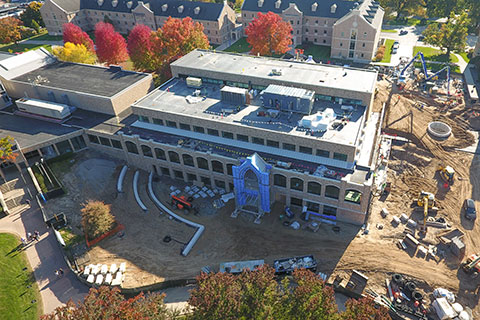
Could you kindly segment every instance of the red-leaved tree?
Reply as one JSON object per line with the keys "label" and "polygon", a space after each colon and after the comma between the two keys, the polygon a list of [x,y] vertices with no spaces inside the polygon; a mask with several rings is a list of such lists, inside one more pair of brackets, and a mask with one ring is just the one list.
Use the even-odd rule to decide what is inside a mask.
{"label": "red-leaved tree", "polygon": [[382,306],[375,306],[372,299],[368,298],[361,298],[357,300],[353,299],[346,300],[348,301],[345,304],[346,310],[340,314],[343,320],[390,320],[392,319],[388,313],[388,309]]}
{"label": "red-leaved tree", "polygon": [[154,53],[153,55],[152,34],[152,30],[147,26],[141,24],[137,24],[131,31],[128,37],[127,46],[129,56],[134,65],[135,69],[143,71],[152,71],[155,69],[153,65]]}
{"label": "red-leaved tree", "polygon": [[108,64],[117,64],[126,61],[128,58],[127,45],[125,40],[122,35],[115,31],[113,26],[108,23],[100,22],[95,25],[96,52],[99,61]]}
{"label": "red-leaved tree", "polygon": [[272,12],[265,13],[267,14],[258,13],[258,16],[246,27],[245,32],[247,36],[247,42],[251,45],[251,53],[263,55],[282,54],[286,52],[290,49],[289,47],[292,43],[292,38],[291,34],[292,28],[290,24],[282,20],[280,16]]}
{"label": "red-leaved tree", "polygon": [[83,31],[80,27],[72,23],[63,24],[63,39],[64,43],[70,42],[76,44],[83,44],[89,51],[94,52],[94,43],[87,33]]}

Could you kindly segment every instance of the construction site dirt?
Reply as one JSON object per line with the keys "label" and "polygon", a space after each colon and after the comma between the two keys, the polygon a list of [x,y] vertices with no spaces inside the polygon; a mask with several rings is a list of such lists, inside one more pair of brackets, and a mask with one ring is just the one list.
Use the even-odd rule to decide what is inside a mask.
{"label": "construction site dirt", "polygon": [[[477,154],[457,150],[477,144],[475,137],[469,130],[471,114],[462,103],[445,108],[444,104],[412,91],[393,92],[388,81],[380,81],[373,109],[379,113],[385,103],[384,131],[410,140],[393,145],[388,165],[388,180],[391,184],[391,192],[386,196],[373,196],[367,223],[371,226],[367,235],[359,226],[339,223],[340,232],[334,232],[331,225],[322,224],[317,233],[306,230],[294,230],[284,226],[279,216],[284,213],[284,204],[275,202],[272,212],[263,217],[261,224],[253,224],[253,217],[241,215],[235,219],[230,217],[234,209],[233,199],[213,213],[202,214],[202,205],[198,215],[174,209],[177,214],[205,226],[205,231],[187,257],[181,256],[180,251],[196,230],[159,212],[147,194],[147,172],[141,172],[139,186],[140,197],[148,208],[146,213],[136,203],[132,190],[133,170],[128,170],[124,183],[124,193],[116,194],[116,183],[121,167],[119,161],[109,160],[113,169],[103,181],[103,186],[90,187],[87,181],[78,181],[93,178],[79,173],[86,162],[105,159],[102,154],[88,151],[78,155],[70,171],[61,177],[68,192],[66,196],[47,202],[47,209],[67,213],[75,232],[80,232],[79,210],[87,198],[112,203],[112,211],[118,221],[126,227],[124,237],[114,236],[100,242],[82,257],[84,263],[127,263],[126,277],[123,286],[127,288],[140,287],[163,281],[185,278],[193,278],[207,265],[216,270],[221,262],[257,259],[263,259],[270,264],[277,258],[313,254],[318,263],[317,271],[346,277],[354,268],[369,277],[367,288],[385,294],[385,279],[395,273],[400,273],[416,280],[418,286],[428,295],[439,286],[455,293],[462,304],[473,309],[475,318],[480,316],[477,291],[480,279],[473,279],[458,267],[463,258],[457,258],[446,248],[440,247],[436,258],[422,256],[411,250],[398,249],[398,239],[403,239],[406,226],[392,223],[392,216],[399,216],[403,213],[421,223],[424,212],[415,212],[411,205],[422,190],[435,194],[438,210],[435,218],[443,217],[453,228],[458,228],[465,234],[463,240],[466,246],[466,255],[480,250],[480,235],[478,222],[465,219],[462,210],[463,199],[470,198],[480,202],[480,162]],[[157,198],[169,205],[170,186],[184,187],[183,181],[160,177],[153,185]],[[427,132],[428,123],[437,120],[447,123],[452,129],[452,135],[444,141],[433,140]],[[447,189],[436,170],[439,165],[449,165],[455,169],[455,181]],[[425,246],[439,244],[436,234],[443,230],[430,227],[425,237],[418,240]],[[380,213],[382,208],[387,208],[390,214],[384,218]],[[176,241],[164,242],[163,238],[168,235]],[[299,208],[295,217],[301,221]]]}

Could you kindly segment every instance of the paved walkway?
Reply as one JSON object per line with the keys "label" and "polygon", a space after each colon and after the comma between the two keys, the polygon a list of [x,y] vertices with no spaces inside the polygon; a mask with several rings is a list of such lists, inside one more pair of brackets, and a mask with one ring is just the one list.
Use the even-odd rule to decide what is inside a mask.
{"label": "paved walkway", "polygon": [[[40,239],[38,242],[32,241],[26,248],[26,254],[35,276],[41,295],[43,303],[43,313],[50,313],[57,307],[62,305],[71,299],[76,302],[82,299],[88,292],[88,287],[81,283],[68,268],[65,262],[52,229],[48,229],[43,221],[41,213],[36,202],[32,201],[32,207],[22,212],[7,216],[0,219],[0,233],[10,233],[26,238],[26,233],[38,230],[40,234]],[[58,280],[53,271],[61,267],[65,271],[65,275]]]}
{"label": "paved walkway", "polygon": [[26,40],[18,42],[24,44],[42,45],[61,46],[63,46],[63,41],[55,41],[37,40]]}

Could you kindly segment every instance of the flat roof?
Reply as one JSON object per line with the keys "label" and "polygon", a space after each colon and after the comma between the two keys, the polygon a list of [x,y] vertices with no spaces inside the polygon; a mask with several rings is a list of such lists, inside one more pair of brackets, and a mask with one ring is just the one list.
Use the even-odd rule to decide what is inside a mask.
{"label": "flat roof", "polygon": [[[229,74],[241,75],[245,77],[260,78],[281,81],[288,83],[298,83],[298,87],[312,86],[341,89],[342,90],[358,92],[374,93],[377,76],[377,72],[373,70],[362,69],[324,64],[314,64],[310,63],[247,55],[229,53],[220,51],[212,51],[196,49],[171,64],[172,71],[175,75],[174,68],[178,67],[190,68],[206,72],[213,71]],[[272,69],[281,70],[281,75],[272,75]]]}
{"label": "flat roof", "polygon": [[14,55],[13,54],[4,52],[0,52],[0,61],[10,58]]}
{"label": "flat roof", "polygon": [[115,68],[108,68],[97,66],[66,62],[56,61],[52,63],[14,78],[13,80],[30,84],[37,79],[42,79],[38,86],[49,87],[90,94],[107,97],[111,97],[139,81],[144,79],[149,76],[148,74],[122,70],[118,70]]}
{"label": "flat roof", "polygon": [[365,115],[365,107],[357,106],[350,113],[341,109],[341,105],[332,102],[320,101],[315,102],[312,109],[312,114],[332,107],[338,117],[347,116],[351,119],[339,130],[329,128],[326,132],[310,135],[308,131],[298,127],[298,121],[306,115],[296,113],[280,112],[278,117],[273,118],[268,115],[268,109],[264,108],[259,94],[252,98],[249,105],[239,107],[230,103],[221,101],[221,91],[219,85],[211,84],[202,85],[202,96],[193,96],[196,89],[187,87],[185,80],[176,78],[166,83],[161,87],[156,89],[133,105],[133,112],[136,113],[135,108],[145,109],[186,116],[193,118],[197,118],[239,126],[251,127],[292,135],[304,137],[314,140],[328,141],[337,144],[353,146],[357,144],[358,137]]}
{"label": "flat roof", "polygon": [[10,136],[17,140],[18,143],[22,149],[34,146],[52,139],[77,131],[81,129],[35,119],[2,113],[0,115],[0,136]]}

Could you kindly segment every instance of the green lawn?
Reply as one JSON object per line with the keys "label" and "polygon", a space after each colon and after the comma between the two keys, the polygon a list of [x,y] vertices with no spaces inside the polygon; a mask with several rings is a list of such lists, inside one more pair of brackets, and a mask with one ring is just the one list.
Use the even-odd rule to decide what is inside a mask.
{"label": "green lawn", "polygon": [[457,52],[457,54],[459,54],[465,61],[465,62],[469,63],[470,59],[467,54],[466,52]]}
{"label": "green lawn", "polygon": [[20,44],[12,44],[0,46],[0,51],[15,53],[18,52],[23,52],[31,50],[34,50],[43,47],[47,49],[47,50],[51,52],[52,50],[51,46],[49,45],[28,44],[18,43]]}
{"label": "green lawn", "polygon": [[314,59],[321,60],[325,60],[330,59],[331,47],[329,46],[316,45],[309,43],[304,43],[306,44],[299,45],[295,48],[300,49],[304,49],[304,55],[309,56],[307,55],[312,55]]}
{"label": "green lawn", "polygon": [[49,41],[62,41],[63,39],[63,37],[61,36],[54,36],[50,35],[47,33],[43,33],[43,34],[35,36],[29,39],[32,40],[37,40],[42,41],[40,40]]}
{"label": "green lawn", "polygon": [[389,29],[382,29],[381,32],[390,33],[397,33],[397,30]]}
{"label": "green lawn", "polygon": [[15,249],[20,245],[20,241],[15,236],[8,234],[0,234],[0,313],[2,319],[38,319],[42,312],[42,304],[38,288],[24,252],[19,252]]}
{"label": "green lawn", "polygon": [[390,39],[386,39],[385,44],[385,51],[383,59],[379,62],[385,63],[389,63],[391,60],[391,58],[392,48],[395,40]]}
{"label": "green lawn", "polygon": [[[429,47],[415,46],[414,49],[413,53],[414,57],[416,55],[418,51],[420,51],[424,54],[425,60],[443,62],[449,62],[449,61],[446,55],[443,51]],[[459,61],[457,57],[453,54],[451,52],[450,57],[450,62],[455,63]]]}
{"label": "green lawn", "polygon": [[229,47],[222,51],[228,52],[243,53],[248,52],[250,51],[250,47],[246,40],[246,37],[242,37],[234,43]]}

